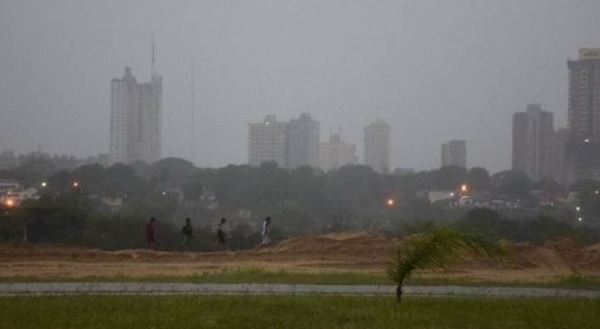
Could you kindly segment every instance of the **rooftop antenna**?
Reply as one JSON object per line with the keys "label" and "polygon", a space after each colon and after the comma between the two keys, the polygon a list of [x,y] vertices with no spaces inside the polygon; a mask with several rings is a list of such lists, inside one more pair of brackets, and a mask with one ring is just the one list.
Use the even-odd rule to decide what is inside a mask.
{"label": "rooftop antenna", "polygon": [[151,41],[151,72],[153,80],[155,78],[157,74],[156,74],[155,55],[155,37],[153,33]]}
{"label": "rooftop antenna", "polygon": [[191,65],[191,70],[192,74],[191,79],[191,118],[190,141],[190,157],[191,157],[190,161],[194,164],[195,156],[195,62],[192,58]]}

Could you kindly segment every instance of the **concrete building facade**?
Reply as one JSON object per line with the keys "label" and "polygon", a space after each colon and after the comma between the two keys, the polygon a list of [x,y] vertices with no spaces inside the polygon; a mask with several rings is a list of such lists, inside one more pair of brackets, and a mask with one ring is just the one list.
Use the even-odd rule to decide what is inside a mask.
{"label": "concrete building facade", "polygon": [[289,156],[288,163],[290,168],[295,168],[301,166],[319,167],[319,151],[320,131],[319,122],[312,119],[309,114],[304,113],[297,119],[290,120],[289,127]]}
{"label": "concrete building facade", "polygon": [[600,179],[600,48],[594,49],[579,49],[579,59],[566,61],[569,71],[568,98],[568,118],[569,140],[565,148],[565,171],[567,183],[580,179]]}
{"label": "concrete building facade", "polygon": [[252,123],[248,124],[248,164],[252,166],[260,166],[261,163],[268,162],[276,162],[281,167],[288,168],[289,136],[289,123],[277,121],[276,115],[267,115],[262,123]]}
{"label": "concrete building facade", "polygon": [[457,166],[465,168],[467,167],[466,161],[467,153],[466,142],[461,140],[453,140],[441,145],[441,166]]}
{"label": "concrete building facade", "polygon": [[341,135],[339,134],[331,134],[328,142],[324,142],[320,144],[320,155],[319,159],[320,163],[319,167],[325,171],[336,169],[345,165],[352,165],[358,163],[358,159],[356,156],[356,146],[354,145],[348,144],[341,140]]}
{"label": "concrete building facade", "polygon": [[553,115],[551,112],[543,111],[540,104],[529,104],[525,112],[518,112],[514,114],[513,119],[512,160],[512,169],[520,171],[526,174],[530,179],[535,181],[545,178],[549,178],[553,176],[553,167],[552,163],[553,157],[553,151],[552,144],[554,136],[553,119]]}
{"label": "concrete building facade", "polygon": [[372,168],[379,173],[388,173],[390,170],[390,153],[391,143],[390,138],[391,130],[389,125],[383,119],[378,119],[374,122],[364,127],[364,164]]}
{"label": "concrete building facade", "polygon": [[153,74],[150,83],[138,83],[130,68],[126,66],[124,76],[120,79],[113,79],[111,84],[110,133],[109,158],[109,164],[122,163],[126,164],[138,161],[152,163],[160,160],[161,155],[162,95],[162,78]]}

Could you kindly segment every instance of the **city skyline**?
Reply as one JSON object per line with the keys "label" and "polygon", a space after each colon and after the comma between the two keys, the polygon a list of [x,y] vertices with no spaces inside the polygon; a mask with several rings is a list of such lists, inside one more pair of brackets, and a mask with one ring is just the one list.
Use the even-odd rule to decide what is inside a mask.
{"label": "city skyline", "polygon": [[[460,0],[450,4],[431,1],[364,4],[339,1],[291,1],[284,4],[263,0],[246,3],[205,3],[141,1],[64,2],[58,5],[41,2],[4,1],[0,5],[0,40],[4,46],[0,62],[0,149],[23,153],[38,150],[53,154],[73,154],[81,158],[109,152],[109,81],[129,65],[142,82],[149,80],[150,55],[148,50],[153,34],[159,60],[156,64],[165,80],[163,110],[163,157],[189,158],[194,153],[194,164],[204,168],[246,163],[246,125],[270,112],[285,120],[307,112],[321,122],[321,135],[326,136],[342,127],[345,141],[357,146],[357,158],[364,159],[362,127],[377,117],[385,118],[391,128],[392,143],[390,168],[432,169],[439,166],[439,144],[450,138],[465,140],[469,147],[469,167],[486,167],[491,173],[511,168],[511,114],[529,103],[543,103],[545,110],[554,113],[555,126],[566,126],[568,101],[566,60],[577,58],[578,49],[600,46],[600,24],[593,13],[600,12],[598,1],[531,3],[512,1],[488,4]],[[191,93],[192,75],[196,75],[195,93]]]}

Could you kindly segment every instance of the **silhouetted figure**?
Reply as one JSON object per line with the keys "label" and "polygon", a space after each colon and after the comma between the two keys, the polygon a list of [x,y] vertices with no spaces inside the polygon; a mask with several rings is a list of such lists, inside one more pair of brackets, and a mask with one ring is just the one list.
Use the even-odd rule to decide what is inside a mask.
{"label": "silhouetted figure", "polygon": [[262,232],[261,234],[262,238],[261,245],[266,246],[271,245],[272,242],[269,235],[270,233],[270,229],[271,219],[270,217],[266,217],[263,223],[262,228]]}
{"label": "silhouetted figure", "polygon": [[191,243],[193,239],[193,229],[191,225],[191,220],[188,216],[185,221],[185,224],[182,228],[182,240],[179,247],[183,247],[185,245],[188,250],[191,250]]}
{"label": "silhouetted figure", "polygon": [[218,248],[226,243],[226,230],[225,226],[227,221],[226,218],[222,218],[218,226],[217,231],[217,242],[216,246],[217,250]]}
{"label": "silhouetted figure", "polygon": [[154,248],[156,244],[155,233],[155,223],[156,219],[155,217],[151,217],[146,225],[146,238],[147,246],[152,249]]}

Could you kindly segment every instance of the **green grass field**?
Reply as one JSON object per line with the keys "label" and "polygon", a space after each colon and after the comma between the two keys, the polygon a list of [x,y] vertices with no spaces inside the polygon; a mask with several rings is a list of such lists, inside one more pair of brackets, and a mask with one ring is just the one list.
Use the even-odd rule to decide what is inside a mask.
{"label": "green grass field", "polygon": [[600,323],[600,300],[583,299],[533,298],[458,298],[407,297],[400,306],[395,303],[394,297],[320,296],[223,296],[183,295],[142,296],[122,295],[72,295],[68,296],[21,296],[0,298],[0,327],[4,329],[21,328],[233,328],[459,328],[544,328],[597,328]]}

